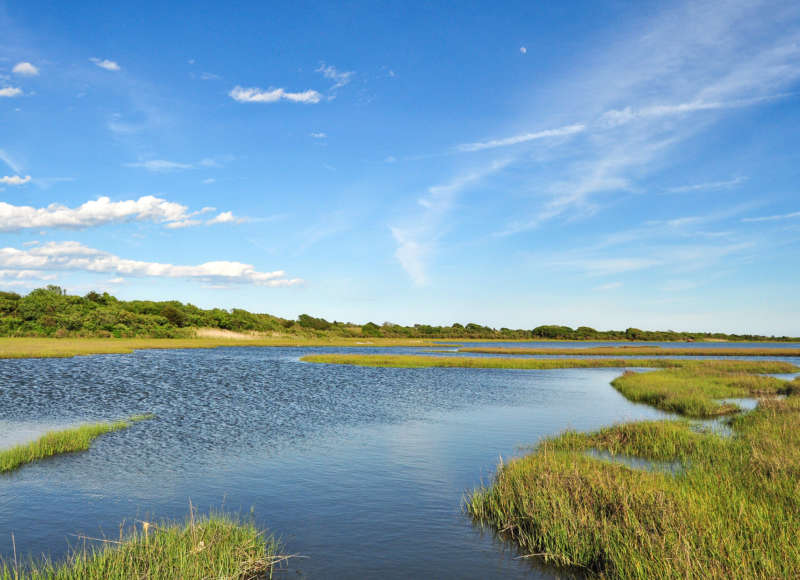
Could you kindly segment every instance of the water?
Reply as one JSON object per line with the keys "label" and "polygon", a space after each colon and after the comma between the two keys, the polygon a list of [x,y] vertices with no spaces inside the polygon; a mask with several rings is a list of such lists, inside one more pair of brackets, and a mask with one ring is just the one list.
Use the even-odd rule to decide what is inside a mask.
{"label": "water", "polygon": [[[216,508],[255,514],[256,523],[282,537],[288,552],[309,557],[290,561],[290,574],[305,578],[404,578],[411,577],[508,578],[554,578],[558,572],[519,556],[512,547],[473,525],[460,509],[464,492],[490,479],[500,458],[521,453],[520,447],[569,427],[586,431],[620,421],[665,417],[660,411],[628,402],[609,385],[620,369],[571,369],[536,371],[480,369],[390,369],[299,363],[300,355],[337,349],[251,348],[156,351],[62,359],[0,360],[0,448],[37,435],[44,429],[92,420],[119,418],[152,411],[158,418],[99,438],[89,452],[46,460],[0,478],[0,557],[12,557],[11,532],[19,553],[62,557],[77,533],[117,537],[120,522],[137,518],[185,518],[190,500],[203,511]],[[410,349],[382,349],[378,352],[406,352]]]}

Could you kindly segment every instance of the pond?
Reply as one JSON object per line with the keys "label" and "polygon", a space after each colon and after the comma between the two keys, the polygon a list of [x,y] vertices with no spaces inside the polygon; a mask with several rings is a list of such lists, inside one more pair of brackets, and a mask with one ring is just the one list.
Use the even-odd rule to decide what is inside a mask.
{"label": "pond", "polygon": [[[218,508],[243,514],[282,538],[288,552],[305,556],[290,561],[288,574],[302,578],[405,578],[410,577],[509,578],[554,578],[558,572],[525,558],[487,531],[474,527],[462,510],[463,493],[491,479],[499,460],[523,453],[521,447],[568,428],[592,430],[615,422],[665,417],[664,412],[628,402],[609,385],[620,369],[571,369],[536,371],[480,369],[400,369],[307,364],[298,360],[302,355],[343,349],[247,347],[206,350],[142,351],[129,355],[99,355],[74,359],[0,360],[0,448],[34,436],[51,427],[152,412],[157,418],[99,438],[88,452],[46,460],[0,477],[0,557],[11,558],[13,532],[18,554],[62,557],[70,544],[78,545],[77,535],[118,537],[120,521],[153,518],[184,519],[191,503],[202,511]],[[379,349],[381,353],[399,354],[411,349]]]}

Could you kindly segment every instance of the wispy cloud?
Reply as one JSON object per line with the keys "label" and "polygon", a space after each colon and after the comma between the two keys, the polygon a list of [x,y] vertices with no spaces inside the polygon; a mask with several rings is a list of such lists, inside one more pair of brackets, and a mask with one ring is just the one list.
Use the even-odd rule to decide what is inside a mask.
{"label": "wispy cloud", "polygon": [[663,117],[705,111],[746,107],[789,96],[785,94],[778,94],[725,102],[709,102],[698,100],[690,102],[674,104],[662,104],[649,106],[636,109],[629,107],[619,110],[609,110],[600,117],[600,123],[610,127],[614,127],[638,120],[649,118]]}
{"label": "wispy cloud", "polygon": [[155,160],[150,160],[132,163],[126,163],[125,167],[142,168],[152,172],[168,172],[180,170],[184,170],[193,168],[193,164],[182,163],[166,160],[153,159]]}
{"label": "wispy cloud", "polygon": [[32,180],[30,175],[24,176],[15,175],[13,176],[6,176],[0,177],[0,184],[7,185],[21,185],[27,183]]}
{"label": "wispy cloud", "polygon": [[442,233],[441,223],[444,217],[451,209],[458,195],[463,191],[474,186],[487,177],[502,170],[510,164],[510,160],[498,160],[478,169],[464,173],[443,184],[429,187],[426,195],[416,201],[423,209],[421,215],[415,215],[411,220],[414,225],[398,226],[390,226],[390,231],[397,245],[395,256],[415,284],[421,286],[428,282],[427,263],[435,251],[438,240]]}
{"label": "wispy cloud", "polygon": [[796,218],[800,218],[800,211],[790,213],[767,216],[754,217],[741,219],[742,222],[760,222],[777,221]]}
{"label": "wispy cloud", "polygon": [[248,103],[274,103],[283,100],[300,103],[309,104],[315,104],[321,101],[321,97],[320,93],[314,90],[308,90],[301,92],[288,92],[282,88],[268,89],[266,90],[254,87],[252,88],[247,88],[240,86],[236,86],[229,92],[229,96],[237,102]]}
{"label": "wispy cloud", "polygon": [[735,187],[746,181],[748,177],[743,177],[739,176],[729,180],[700,183],[669,188],[666,191],[670,193],[685,193],[699,191],[703,191],[723,189],[727,189]]}
{"label": "wispy cloud", "polygon": [[334,91],[350,83],[355,73],[354,71],[341,71],[330,65],[325,65],[325,63],[321,63],[319,67],[314,71],[322,74],[325,78],[334,82],[334,83],[329,90]]}
{"label": "wispy cloud", "polygon": [[310,133],[310,136],[315,139],[323,139],[327,138],[327,134],[323,132],[314,132]]}
{"label": "wispy cloud", "polygon": [[19,249],[11,247],[0,248],[0,268],[11,271],[35,272],[44,275],[62,271],[79,271],[91,273],[108,273],[120,276],[130,276],[189,279],[207,283],[224,284],[236,283],[272,287],[295,286],[304,282],[298,278],[287,278],[285,271],[259,272],[253,265],[234,261],[215,261],[194,265],[182,265],[126,259],[113,254],[89,247],[75,241],[53,242],[26,249]]}
{"label": "wispy cloud", "polygon": [[[25,229],[59,228],[79,229],[115,223],[121,223],[133,221],[150,221],[164,224],[168,227],[181,227],[172,224],[198,225],[203,222],[194,220],[196,216],[211,212],[215,208],[205,208],[191,213],[187,206],[153,196],[143,196],[135,200],[113,201],[107,197],[101,197],[74,208],[56,204],[40,208],[13,205],[5,202],[0,202],[0,231],[17,231]],[[224,212],[208,223],[239,222],[230,212]]]}
{"label": "wispy cloud", "polygon": [[0,88],[0,97],[10,98],[20,96],[24,93],[20,88],[16,87],[10,87],[6,87]]}
{"label": "wispy cloud", "polygon": [[94,57],[88,59],[97,66],[106,70],[111,71],[118,71],[122,69],[117,62],[111,60],[105,59],[101,59]]}
{"label": "wispy cloud", "polygon": [[24,76],[35,76],[39,75],[39,69],[35,66],[29,62],[18,62],[12,69],[12,73],[17,75]]}
{"label": "wispy cloud", "polygon": [[587,127],[582,124],[574,124],[560,128],[516,135],[511,137],[480,142],[467,143],[456,146],[456,150],[462,152],[472,152],[501,147],[507,147],[531,141],[550,138],[568,136],[583,132]]}
{"label": "wispy cloud", "polygon": [[22,165],[4,150],[0,148],[0,160],[4,163],[15,173],[21,173],[23,169]]}

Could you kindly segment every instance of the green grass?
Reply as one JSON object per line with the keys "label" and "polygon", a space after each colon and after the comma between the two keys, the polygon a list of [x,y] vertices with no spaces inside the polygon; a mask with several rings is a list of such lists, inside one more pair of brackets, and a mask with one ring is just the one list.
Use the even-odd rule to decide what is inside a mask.
{"label": "green grass", "polygon": [[60,454],[84,451],[88,449],[94,439],[103,434],[127,428],[136,422],[154,418],[153,414],[133,415],[125,420],[88,424],[64,430],[47,432],[35,441],[0,450],[0,473],[12,471],[26,464]]}
{"label": "green grass", "polygon": [[271,578],[274,567],[287,557],[279,555],[280,546],[274,538],[266,537],[251,524],[220,514],[213,514],[196,522],[193,516],[186,524],[141,522],[128,536],[115,541],[106,540],[98,545],[73,551],[63,563],[0,563],[0,580],[44,579],[53,580],[124,580],[135,578],[152,580],[193,579],[238,579]]}
{"label": "green grass", "polygon": [[352,347],[433,346],[437,343],[423,339],[313,337],[294,335],[275,334],[273,335],[260,335],[239,339],[222,337],[216,338],[199,337],[195,338],[44,338],[34,337],[0,337],[0,359],[9,358],[61,358],[97,354],[129,354],[136,350],[147,349],[174,349],[236,347],[286,347],[331,346]]}
{"label": "green grass", "polygon": [[[698,383],[704,396],[746,392],[782,390],[790,394],[786,399],[764,398],[756,409],[731,420],[732,436],[726,438],[711,432],[699,432],[687,421],[648,421],[614,426],[592,433],[567,432],[539,443],[534,452],[500,466],[490,486],[475,490],[466,500],[466,508],[473,518],[518,544],[527,553],[598,576],[613,578],[794,578],[800,568],[800,545],[796,537],[800,522],[800,382],[762,382],[762,377],[722,376],[718,368],[704,371],[700,366],[627,376],[624,381],[638,381],[647,376],[646,388],[660,383],[664,390],[683,390],[686,383]],[[681,463],[682,469],[674,473],[639,470],[588,456],[590,448],[649,460]],[[638,396],[641,385],[625,385],[625,396]]]}
{"label": "green grass", "polygon": [[800,349],[794,348],[705,348],[637,346],[627,345],[583,348],[543,348],[473,347],[460,348],[459,352],[491,354],[518,355],[553,355],[586,356],[608,355],[617,356],[635,355],[650,356],[711,356],[715,357],[740,356],[763,356],[767,357],[782,356],[800,356]]}
{"label": "green grass", "polygon": [[737,360],[705,361],[686,359],[611,359],[607,358],[595,359],[575,359],[567,358],[549,359],[485,357],[398,355],[370,355],[324,354],[322,355],[308,355],[301,358],[302,361],[314,363],[339,364],[375,367],[418,368],[441,367],[511,369],[525,369],[534,370],[572,368],[613,368],[636,367],[669,368],[694,368],[699,366],[723,372],[775,373],[787,373],[799,370],[794,364],[780,361],[741,361]]}
{"label": "green grass", "polygon": [[786,394],[790,389],[790,383],[773,377],[756,375],[745,372],[726,372],[711,366],[697,365],[693,367],[668,369],[644,373],[627,372],[613,381],[612,385],[628,399],[635,402],[645,403],[663,410],[691,417],[706,418],[738,411],[738,406],[728,403],[719,403],[715,399],[750,397],[765,395]]}

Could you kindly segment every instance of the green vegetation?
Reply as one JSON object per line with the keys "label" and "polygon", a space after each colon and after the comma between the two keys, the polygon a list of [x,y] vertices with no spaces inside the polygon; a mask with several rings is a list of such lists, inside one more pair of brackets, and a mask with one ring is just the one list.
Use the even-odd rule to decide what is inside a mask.
{"label": "green vegetation", "polygon": [[407,355],[371,355],[324,354],[320,355],[307,355],[300,359],[305,362],[380,367],[410,368],[451,367],[462,368],[527,369],[533,370],[571,368],[613,368],[636,367],[704,369],[700,372],[739,373],[789,373],[798,371],[800,368],[790,363],[779,361],[701,360],[660,358],[656,359],[573,359],[567,358],[549,359],[527,358],[473,357],[454,357]]}
{"label": "green vegetation", "polygon": [[[534,556],[607,578],[793,578],[800,568],[800,546],[795,537],[800,525],[800,400],[800,380],[777,383],[740,375],[741,383],[714,370],[703,371],[702,361],[694,366],[647,373],[649,387],[661,383],[663,391],[684,389],[687,382],[699,383],[704,396],[712,397],[738,389],[742,392],[785,391],[789,397],[763,399],[755,410],[732,419],[733,437],[723,437],[708,431],[698,431],[686,420],[643,422],[613,426],[588,435],[571,431],[540,442],[533,453],[500,466],[491,485],[474,491],[467,499],[466,508],[476,521],[490,526]],[[588,450],[602,450],[615,455],[678,463],[683,467],[674,473],[640,470],[588,456]],[[614,381],[624,395],[635,398],[641,393],[638,374]]]}
{"label": "green vegetation", "polygon": [[793,390],[793,384],[773,377],[753,374],[739,370],[728,370],[718,365],[695,364],[691,366],[643,373],[626,372],[611,384],[629,400],[648,404],[663,410],[688,416],[704,418],[738,411],[736,404],[720,403],[714,399],[749,397],[766,395],[787,394]]}
{"label": "green vegetation", "polygon": [[87,450],[94,439],[103,434],[127,428],[136,422],[154,418],[153,414],[133,415],[126,420],[88,424],[65,430],[48,432],[38,439],[29,443],[18,445],[8,449],[0,450],[0,473],[8,472],[16,469],[23,465],[56,455]]}
{"label": "green vegetation", "polygon": [[668,331],[644,331],[632,328],[622,331],[600,331],[584,326],[574,330],[565,326],[540,326],[531,330],[525,329],[494,328],[474,323],[439,326],[420,324],[406,326],[385,322],[379,325],[372,322],[361,324],[328,320],[303,313],[295,320],[238,309],[204,309],[177,301],[120,300],[107,293],[90,292],[84,296],[67,295],[61,287],[53,285],[34,290],[25,296],[12,292],[0,292],[0,336],[28,337],[193,338],[197,329],[209,328],[251,334],[257,338],[276,337],[305,339],[386,339],[543,340],[650,340],[667,341],[710,340],[787,341],[800,339],[714,333],[691,333]]}
{"label": "green vegetation", "polygon": [[419,339],[374,339],[366,341],[358,339],[330,337],[313,337],[282,335],[253,338],[230,338],[226,337],[212,338],[159,339],[149,338],[115,339],[93,338],[47,338],[25,337],[16,338],[0,337],[0,358],[64,358],[95,354],[128,354],[139,349],[177,349],[231,347],[281,347],[338,346],[350,347],[431,346],[429,342]]}
{"label": "green vegetation", "polygon": [[240,579],[271,578],[274,567],[288,557],[279,555],[280,546],[274,538],[266,537],[253,526],[224,515],[214,514],[198,521],[193,517],[185,524],[141,522],[141,531],[135,528],[128,536],[117,541],[105,540],[98,546],[73,552],[64,563],[57,564],[47,561],[43,564],[31,563],[25,566],[0,562],[0,580],[44,579],[53,580],[126,580],[132,578],[158,580],[215,578]]}
{"label": "green vegetation", "polygon": [[800,349],[792,348],[724,348],[720,347],[710,348],[690,348],[672,347],[666,348],[655,346],[627,346],[609,346],[585,348],[543,348],[469,347],[459,348],[459,352],[490,354],[517,355],[556,355],[579,356],[598,356],[602,355],[621,356],[631,355],[644,356],[705,356],[722,357],[735,356],[763,356],[768,357],[785,356],[800,357]]}

